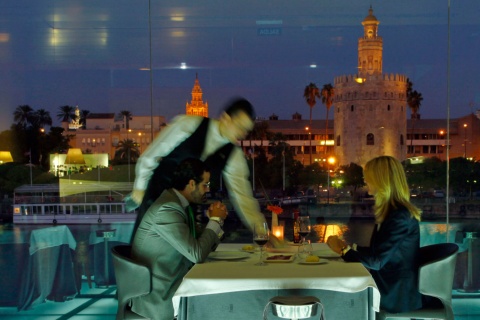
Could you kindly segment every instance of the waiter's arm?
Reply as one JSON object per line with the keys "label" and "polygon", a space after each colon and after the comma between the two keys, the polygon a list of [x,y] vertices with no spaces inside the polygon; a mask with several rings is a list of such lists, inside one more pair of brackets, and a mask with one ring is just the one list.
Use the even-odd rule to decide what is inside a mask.
{"label": "waiter's arm", "polygon": [[198,126],[203,118],[194,116],[179,116],[172,120],[172,123],[165,128],[160,133],[152,142],[146,150],[141,155],[137,162],[135,170],[136,175],[131,196],[136,203],[140,203],[143,199],[144,194],[154,170],[158,167],[161,158],[171,153],[171,151],[187,138],[191,136]]}
{"label": "waiter's arm", "polygon": [[249,177],[250,173],[243,153],[240,148],[234,147],[225,167],[223,171],[223,176],[229,193],[229,197],[235,209],[243,223],[250,230],[252,231],[254,222],[259,221],[266,221],[260,210],[258,202],[253,196],[252,192],[252,188],[249,181]]}

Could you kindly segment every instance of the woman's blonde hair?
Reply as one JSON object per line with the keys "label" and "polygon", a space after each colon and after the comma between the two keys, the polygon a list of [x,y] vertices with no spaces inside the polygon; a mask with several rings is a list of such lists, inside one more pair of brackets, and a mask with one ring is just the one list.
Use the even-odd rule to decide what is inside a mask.
{"label": "woman's blonde hair", "polygon": [[382,223],[391,210],[403,206],[410,212],[412,217],[420,221],[421,213],[420,209],[410,202],[410,194],[404,170],[400,162],[396,158],[389,156],[379,156],[367,162],[364,169],[364,174],[365,180],[376,190],[374,211],[377,223]]}

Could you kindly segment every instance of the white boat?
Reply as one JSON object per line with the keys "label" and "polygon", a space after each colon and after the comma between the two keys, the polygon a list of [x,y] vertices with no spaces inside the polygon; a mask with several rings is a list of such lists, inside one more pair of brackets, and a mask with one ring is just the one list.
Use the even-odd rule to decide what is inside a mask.
{"label": "white boat", "polygon": [[123,200],[124,196],[130,192],[132,188],[131,183],[114,183],[116,184],[86,183],[80,184],[26,185],[16,188],[14,192],[13,215],[13,223],[18,224],[84,224],[101,223],[124,222],[133,222],[137,216],[136,212],[126,212]]}

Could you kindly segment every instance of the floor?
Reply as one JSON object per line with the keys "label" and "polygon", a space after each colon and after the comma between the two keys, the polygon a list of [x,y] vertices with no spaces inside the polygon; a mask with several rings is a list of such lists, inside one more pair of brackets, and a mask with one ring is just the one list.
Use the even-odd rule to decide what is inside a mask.
{"label": "floor", "polygon": [[[63,302],[57,302],[47,301],[44,303],[36,306],[30,310],[18,312],[16,308],[12,307],[0,307],[0,319],[5,320],[65,320],[69,319],[74,320],[97,320],[95,319],[115,320],[117,305],[117,301],[115,297],[116,290],[115,286],[100,288],[89,288],[85,281],[83,282],[81,294],[69,301]],[[480,320],[480,293],[466,294],[458,292],[453,292],[453,306],[456,320]]]}

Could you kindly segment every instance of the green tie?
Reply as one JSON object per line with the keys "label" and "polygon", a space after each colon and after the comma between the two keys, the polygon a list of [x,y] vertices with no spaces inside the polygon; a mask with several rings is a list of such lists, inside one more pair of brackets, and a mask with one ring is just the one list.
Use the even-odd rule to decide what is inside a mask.
{"label": "green tie", "polygon": [[191,206],[190,205],[186,207],[188,208],[187,209],[189,214],[189,226],[193,237],[196,238],[195,217],[194,219],[194,216],[193,211]]}

